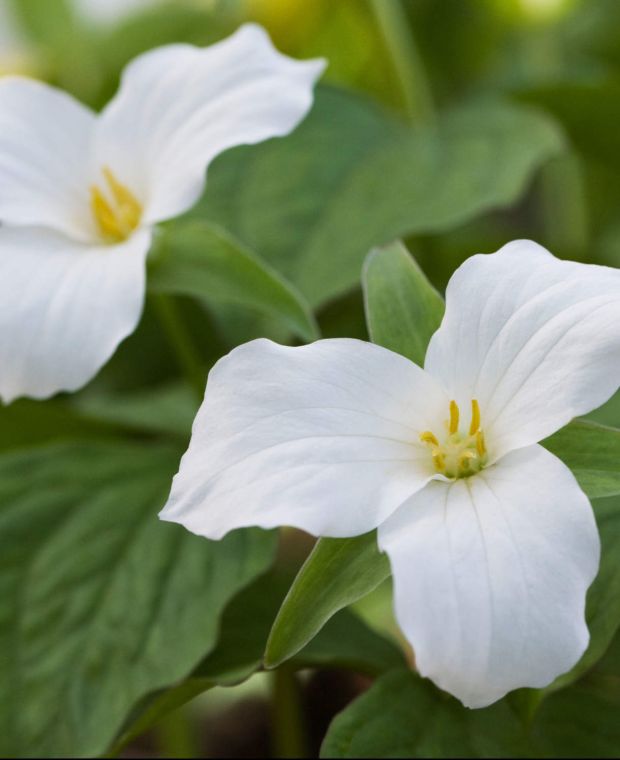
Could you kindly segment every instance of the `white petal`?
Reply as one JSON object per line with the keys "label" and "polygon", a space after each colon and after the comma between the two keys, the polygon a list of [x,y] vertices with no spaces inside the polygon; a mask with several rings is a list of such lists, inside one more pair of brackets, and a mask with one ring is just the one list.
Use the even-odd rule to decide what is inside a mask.
{"label": "white petal", "polygon": [[544,687],[575,664],[587,646],[589,638],[584,616],[586,590],[598,571],[599,541],[591,506],[564,463],[536,444],[510,454],[478,475],[450,483],[434,481],[406,503],[379,528],[379,546],[389,554],[394,576],[396,616],[413,647],[419,672],[470,707],[484,707],[519,687]]}
{"label": "white petal", "polygon": [[432,379],[407,359],[380,347],[353,339],[322,340],[308,346],[289,348],[261,339],[241,346],[219,361],[210,373],[204,402],[195,420],[191,443],[173,484],[170,500],[160,517],[177,522],[196,533],[216,540],[237,527],[254,526],[269,528],[281,525],[298,527],[316,535],[351,536],[370,531],[435,474],[428,450],[418,442],[419,433],[447,409],[447,398]]}
{"label": "white petal", "polygon": [[90,208],[90,149],[95,119],[94,114],[68,95],[45,84],[24,78],[8,77],[0,79],[0,219],[4,224],[17,225],[48,226],[77,239],[91,239],[94,225]]}
{"label": "white petal", "polygon": [[141,314],[145,290],[145,259],[150,243],[150,232],[144,229],[122,244],[115,246],[86,247],[48,230],[20,228],[0,228],[0,396],[6,403],[20,396],[45,398],[61,390],[73,391],[87,383],[110,357],[120,342],[135,329]]}
{"label": "white petal", "polygon": [[254,143],[290,132],[303,118],[311,107],[313,84],[325,66],[322,61],[299,62],[276,52],[262,28],[247,24],[228,39],[204,49],[180,44],[163,47],[139,56],[126,68],[118,94],[105,110],[98,126],[97,151],[99,165],[109,165],[117,175],[145,203],[145,222],[154,222],[175,216],[192,206],[202,194],[206,168],[213,158],[232,146]]}
{"label": "white petal", "polygon": [[505,246],[496,254],[475,256],[466,261],[451,278],[447,291],[447,306],[444,321],[429,345],[425,368],[442,382],[450,394],[466,409],[475,397],[480,403],[483,426],[493,459],[507,451],[542,440],[577,416],[588,412],[605,402],[620,385],[620,270],[559,260],[532,241],[516,241]]}

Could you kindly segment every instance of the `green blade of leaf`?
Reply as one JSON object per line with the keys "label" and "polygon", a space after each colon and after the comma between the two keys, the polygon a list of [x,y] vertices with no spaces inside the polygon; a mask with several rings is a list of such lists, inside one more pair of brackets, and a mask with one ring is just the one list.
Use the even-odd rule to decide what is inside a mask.
{"label": "green blade of leaf", "polygon": [[564,149],[564,139],[555,123],[539,111],[503,102],[474,102],[442,116],[436,130],[413,131],[365,101],[340,91],[319,87],[313,111],[291,136],[258,146],[235,149],[216,161],[210,169],[208,190],[194,212],[222,224],[269,261],[303,292],[313,307],[321,304],[357,285],[364,257],[371,248],[399,237],[447,231],[493,209],[507,206],[518,200],[538,168]]}
{"label": "green blade of leaf", "polygon": [[297,654],[318,632],[334,614],[371,591],[390,574],[388,559],[378,551],[375,531],[352,539],[337,539],[325,538],[319,540],[294,581],[279,611],[268,640],[265,655],[265,666],[272,669]]}
{"label": "green blade of leaf", "polygon": [[620,498],[617,496],[604,499],[596,499],[592,501],[601,540],[601,560],[598,574],[588,592],[586,608],[586,620],[590,634],[589,646],[580,660],[571,671],[561,676],[549,687],[547,691],[555,691],[573,682],[595,664],[605,653],[614,636],[620,629],[620,564],[618,560],[620,553]]}
{"label": "green blade of leaf", "polygon": [[315,339],[318,335],[315,321],[304,299],[270,266],[221,229],[209,223],[195,220],[171,224],[156,238],[154,248],[150,255],[149,286],[150,291],[196,296],[209,304],[232,303],[276,317],[298,336],[306,340]]}
{"label": "green blade of leaf", "polygon": [[[231,686],[246,680],[261,667],[265,643],[275,616],[290,581],[274,569],[254,582],[236,596],[223,613],[218,645],[185,680],[170,689],[150,695],[137,706],[111,751],[115,754],[130,741],[142,733],[163,716],[201,693],[217,686]],[[397,646],[369,628],[364,622],[351,612],[343,610],[328,622],[316,638],[289,662],[294,669],[329,667],[347,668],[373,676],[404,665],[403,655]]]}
{"label": "green blade of leaf", "polygon": [[426,349],[431,337],[440,325],[445,306],[442,298],[429,282],[420,268],[402,243],[396,242],[382,248],[373,250],[366,259],[363,272],[363,283],[368,329],[371,341],[403,355],[423,367]]}
{"label": "green blade of leaf", "polygon": [[183,679],[216,643],[220,617],[229,600],[272,562],[276,536],[259,530],[237,532],[220,542],[210,542],[157,519],[181,452],[175,447],[129,443],[117,440],[104,444],[84,441],[0,455],[0,669],[0,754],[8,756],[96,756],[106,750],[134,704],[147,694]]}
{"label": "green blade of leaf", "polygon": [[605,426],[585,420],[575,420],[552,436],[543,441],[542,445],[561,459],[573,472],[582,488],[591,499],[595,499],[620,494],[620,429]]}
{"label": "green blade of leaf", "polygon": [[382,757],[441,758],[450,757],[528,757],[529,744],[523,728],[515,715],[504,701],[482,710],[468,710],[410,671],[395,670],[379,678],[368,691],[353,702],[333,720],[321,749],[321,758]]}

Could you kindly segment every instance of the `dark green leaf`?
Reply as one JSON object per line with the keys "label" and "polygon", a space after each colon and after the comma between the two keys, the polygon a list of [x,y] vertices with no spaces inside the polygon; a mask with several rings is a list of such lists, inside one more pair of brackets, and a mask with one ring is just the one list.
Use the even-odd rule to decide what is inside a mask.
{"label": "dark green leaf", "polygon": [[210,542],[187,533],[181,527],[160,522],[156,516],[164,501],[181,452],[176,448],[116,443],[60,445],[0,456],[0,755],[91,756],[104,752],[134,704],[146,694],[184,678],[216,643],[220,616],[229,600],[273,560],[274,535],[260,531],[237,531],[221,542]]}
{"label": "dark green leaf", "polygon": [[587,593],[586,618],[590,634],[590,643],[583,657],[571,671],[557,679],[550,689],[555,690],[572,682],[590,668],[603,656],[614,636],[620,628],[620,498],[616,496],[605,499],[597,499],[592,502],[601,539],[601,561],[598,575]]}
{"label": "dark green leaf", "polygon": [[407,235],[446,231],[489,210],[513,204],[520,196],[537,168],[563,148],[563,140],[554,124],[540,113],[504,103],[476,103],[443,116],[436,131],[413,131],[360,100],[339,91],[320,89],[312,113],[291,136],[255,147],[237,149],[216,161],[210,170],[208,189],[195,214],[205,215],[232,231],[294,282],[315,306],[358,284],[363,260],[370,248]]}
{"label": "dark green leaf", "polygon": [[444,301],[437,291],[431,286],[424,274],[402,243],[396,242],[381,249],[375,249],[368,256],[365,263],[363,277],[367,324],[371,340],[410,359],[423,367],[427,345],[433,334],[439,326],[444,312]]}
{"label": "dark green leaf", "polygon": [[407,758],[484,757],[521,757],[528,754],[528,743],[522,726],[507,704],[503,701],[483,710],[468,710],[452,698],[440,692],[429,683],[407,670],[398,670],[387,674],[377,680],[370,690],[357,699],[333,720],[321,750],[321,758],[383,758],[390,757]]}
{"label": "dark green leaf", "polygon": [[98,392],[87,391],[74,399],[73,406],[85,418],[112,424],[142,432],[159,433],[167,433],[188,437],[198,406],[195,394],[186,383],[175,383],[159,387],[122,393]]}
{"label": "dark green leaf", "polygon": [[319,540],[294,581],[278,614],[270,634],[265,655],[265,666],[272,668],[291,658],[308,643],[334,614],[376,588],[390,574],[389,563],[386,557],[377,550],[376,533],[372,532],[355,538],[347,539],[324,538]]}
{"label": "dark green leaf", "polygon": [[149,287],[152,291],[196,296],[208,303],[234,303],[278,318],[300,337],[309,340],[317,337],[316,324],[308,307],[300,295],[272,268],[222,230],[210,224],[198,221],[187,221],[174,224],[160,231],[150,257]]}
{"label": "dark green leaf", "polygon": [[[137,707],[113,749],[117,750],[147,729],[164,715],[205,691],[219,685],[230,686],[245,680],[262,666],[263,654],[269,630],[289,584],[289,580],[274,569],[254,582],[235,597],[223,614],[218,645],[199,665],[187,679],[172,688],[149,696]],[[290,665],[294,668],[344,667],[373,676],[404,664],[403,656],[397,646],[373,631],[351,612],[343,610],[330,621],[310,644],[291,660]]]}

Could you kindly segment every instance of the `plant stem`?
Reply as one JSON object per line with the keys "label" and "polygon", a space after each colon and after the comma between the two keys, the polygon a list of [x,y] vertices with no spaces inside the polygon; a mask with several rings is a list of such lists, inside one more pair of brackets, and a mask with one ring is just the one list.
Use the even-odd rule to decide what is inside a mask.
{"label": "plant stem", "polygon": [[272,672],[272,741],[274,758],[303,758],[308,757],[308,752],[305,729],[300,701],[300,689],[293,670],[284,665]]}
{"label": "plant stem", "polygon": [[199,401],[203,399],[206,380],[205,368],[199,352],[194,343],[184,323],[176,303],[172,297],[164,294],[159,293],[150,295],[151,301],[157,312],[161,324],[169,343],[177,358],[179,365],[192,389],[194,390]]}
{"label": "plant stem", "polygon": [[159,752],[162,757],[189,758],[197,758],[201,756],[201,750],[192,716],[186,706],[165,715],[153,726],[152,731]]}
{"label": "plant stem", "polygon": [[389,51],[394,69],[399,79],[405,108],[411,124],[416,126],[431,125],[435,120],[435,110],[427,74],[415,40],[411,32],[409,21],[399,0],[369,0],[371,7]]}

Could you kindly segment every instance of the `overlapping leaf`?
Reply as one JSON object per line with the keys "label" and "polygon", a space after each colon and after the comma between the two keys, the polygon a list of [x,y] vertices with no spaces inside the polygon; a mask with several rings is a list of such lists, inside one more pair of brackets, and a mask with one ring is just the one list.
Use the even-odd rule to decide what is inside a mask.
{"label": "overlapping leaf", "polygon": [[272,561],[275,536],[262,531],[241,531],[215,544],[193,536],[178,527],[157,521],[157,513],[165,498],[181,452],[176,448],[119,442],[58,445],[2,455],[0,468],[0,755],[91,756],[104,752],[135,703],[145,695],[185,677],[216,643],[220,616],[230,599]]}

